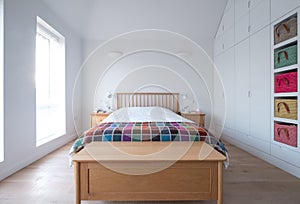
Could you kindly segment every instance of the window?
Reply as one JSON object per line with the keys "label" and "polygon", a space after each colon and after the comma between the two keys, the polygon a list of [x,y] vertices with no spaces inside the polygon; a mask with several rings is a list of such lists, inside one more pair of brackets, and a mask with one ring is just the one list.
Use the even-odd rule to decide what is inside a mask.
{"label": "window", "polygon": [[45,22],[41,18],[37,17],[36,46],[36,62],[35,75],[36,97],[36,144],[38,146],[58,137],[62,136],[66,134],[66,124],[65,101],[65,41],[63,36]]}
{"label": "window", "polygon": [[4,72],[4,65],[3,61],[4,55],[4,51],[3,53],[4,47],[3,38],[4,34],[3,11],[3,0],[0,0],[0,162],[4,161],[4,96],[3,98],[4,92],[3,93],[4,87],[3,88],[4,81],[4,76],[3,78]]}

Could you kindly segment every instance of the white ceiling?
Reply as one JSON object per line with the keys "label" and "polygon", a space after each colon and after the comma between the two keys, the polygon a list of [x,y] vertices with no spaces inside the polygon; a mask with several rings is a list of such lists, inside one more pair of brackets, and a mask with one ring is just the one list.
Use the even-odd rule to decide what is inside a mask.
{"label": "white ceiling", "polygon": [[179,33],[184,35],[199,43],[204,42],[213,38],[216,32],[226,4],[228,0],[43,0],[46,4],[52,10],[67,24],[84,39],[106,40],[122,33],[142,29],[163,29]]}

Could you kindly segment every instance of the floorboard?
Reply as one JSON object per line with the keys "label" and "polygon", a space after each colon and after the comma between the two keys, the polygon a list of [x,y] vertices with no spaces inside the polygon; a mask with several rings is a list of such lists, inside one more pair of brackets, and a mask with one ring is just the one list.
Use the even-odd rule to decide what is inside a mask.
{"label": "floorboard", "polygon": [[[300,204],[300,179],[293,176],[255,157],[232,145],[226,143],[230,156],[230,167],[224,171],[224,204]],[[50,203],[65,204],[74,203],[74,197],[73,170],[68,163],[68,153],[71,143],[70,143],[20,171],[0,182],[0,203],[3,204],[41,204],[46,204]],[[84,201],[83,204],[125,204],[144,203],[149,204],[156,203],[170,204],[168,203],[207,204],[212,204],[217,203],[210,201],[188,202],[112,202],[90,201]]]}

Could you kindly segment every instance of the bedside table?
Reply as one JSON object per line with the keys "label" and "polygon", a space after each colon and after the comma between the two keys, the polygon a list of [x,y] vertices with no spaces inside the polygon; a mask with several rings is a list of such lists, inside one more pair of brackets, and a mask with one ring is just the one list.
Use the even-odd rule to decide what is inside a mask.
{"label": "bedside table", "polygon": [[94,127],[95,126],[107,117],[108,117],[110,113],[105,113],[101,112],[97,113],[96,112],[92,112],[90,115],[90,127]]}
{"label": "bedside table", "polygon": [[181,116],[193,121],[203,127],[205,126],[205,114],[203,113],[181,113]]}

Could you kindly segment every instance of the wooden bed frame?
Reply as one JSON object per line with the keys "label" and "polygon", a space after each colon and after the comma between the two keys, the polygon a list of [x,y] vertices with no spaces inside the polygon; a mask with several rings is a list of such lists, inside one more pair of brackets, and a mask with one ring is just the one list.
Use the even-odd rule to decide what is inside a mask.
{"label": "wooden bed frame", "polygon": [[136,93],[116,93],[117,109],[125,107],[148,107],[157,106],[167,108],[171,110],[176,113],[180,112],[179,111],[179,93],[144,93],[138,92]]}
{"label": "wooden bed frame", "polygon": [[[216,200],[218,204],[223,204],[222,194],[223,192],[223,161],[227,158],[204,142],[129,142],[95,142],[89,144],[82,150],[73,156],[76,196],[76,204],[80,204],[82,200],[124,201],[159,201],[190,200]],[[168,108],[176,112],[179,112],[178,99],[179,94],[170,93],[119,93],[117,96],[117,107],[140,106],[160,106]],[[106,167],[115,167],[119,169],[134,171],[147,170],[160,165],[169,163],[173,163],[169,167],[153,173],[142,175],[135,175],[119,172]],[[173,149],[167,155],[163,156],[144,157],[144,155],[152,155],[169,147],[172,145]],[[116,153],[116,149],[126,154],[139,156],[133,157],[123,157]],[[187,151],[175,160],[174,155],[181,151],[188,146]],[[129,102],[129,96],[138,95],[133,101]]]}

